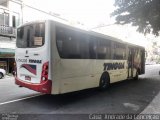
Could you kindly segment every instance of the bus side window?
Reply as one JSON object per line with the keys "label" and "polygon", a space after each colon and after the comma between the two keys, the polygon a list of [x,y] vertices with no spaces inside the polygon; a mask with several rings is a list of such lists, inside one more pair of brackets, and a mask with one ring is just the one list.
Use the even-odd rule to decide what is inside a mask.
{"label": "bus side window", "polygon": [[75,33],[72,31],[68,31],[66,38],[67,43],[68,41],[67,45],[68,49],[67,47],[68,53],[68,58],[72,59],[76,59],[81,58],[80,50],[80,46],[78,45],[80,45],[78,39],[77,41],[77,37],[76,33]]}
{"label": "bus side window", "polygon": [[125,60],[126,58],[126,46],[120,43],[114,43],[114,59],[119,60]]}
{"label": "bus side window", "polygon": [[68,51],[69,53],[68,52],[69,56],[68,57],[72,59],[72,58],[77,59],[88,59],[89,57],[89,41],[87,35],[83,33],[76,31],[71,30],[70,33],[70,35],[68,36],[70,40],[70,48],[69,46],[70,51]]}
{"label": "bus side window", "polygon": [[107,40],[99,38],[98,40],[97,53],[97,59],[111,59],[111,42]]}
{"label": "bus side window", "polygon": [[89,57],[89,49],[88,45],[89,43],[85,34],[80,32],[71,30],[69,29],[57,27],[56,30],[56,38],[58,51],[61,58],[70,59],[88,59]]}
{"label": "bus side window", "polygon": [[83,33],[79,33],[78,36],[77,40],[78,38],[79,41],[79,43],[80,45],[79,44],[80,48],[81,58],[84,59],[89,59],[89,36],[88,35]]}
{"label": "bus side window", "polygon": [[56,27],[56,42],[58,51],[61,58],[65,58],[64,46],[65,42],[65,35],[66,37],[64,30],[60,27]]}
{"label": "bus side window", "polygon": [[94,37],[90,36],[89,45],[89,51],[90,59],[96,59],[96,55],[97,45],[97,41]]}

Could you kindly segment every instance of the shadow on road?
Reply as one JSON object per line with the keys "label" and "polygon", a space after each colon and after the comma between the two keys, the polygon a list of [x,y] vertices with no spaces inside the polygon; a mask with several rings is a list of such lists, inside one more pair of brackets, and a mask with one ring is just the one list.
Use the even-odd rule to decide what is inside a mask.
{"label": "shadow on road", "polygon": [[61,113],[114,113],[139,113],[144,110],[147,105],[151,102],[158,93],[160,90],[160,80],[155,77],[156,78],[141,78],[137,81],[133,80],[127,80],[120,82],[112,84],[111,83],[111,87],[107,90],[103,92],[96,89],[92,89],[84,90],[77,92],[70,93],[59,95],[44,95],[33,98],[28,99],[4,105],[1,106],[0,112],[21,113],[56,113],[54,114]]}

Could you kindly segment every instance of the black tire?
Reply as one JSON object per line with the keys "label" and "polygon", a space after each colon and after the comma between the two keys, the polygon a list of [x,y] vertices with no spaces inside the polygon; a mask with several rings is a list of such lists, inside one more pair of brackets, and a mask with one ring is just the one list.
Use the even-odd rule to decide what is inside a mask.
{"label": "black tire", "polygon": [[110,79],[108,73],[103,73],[100,79],[99,85],[99,89],[103,91],[107,89],[108,87],[109,89],[110,83]]}
{"label": "black tire", "polygon": [[0,72],[0,79],[4,78],[3,77],[3,73]]}
{"label": "black tire", "polygon": [[137,80],[138,80],[138,76],[139,74],[137,70],[136,72],[136,76],[132,79]]}

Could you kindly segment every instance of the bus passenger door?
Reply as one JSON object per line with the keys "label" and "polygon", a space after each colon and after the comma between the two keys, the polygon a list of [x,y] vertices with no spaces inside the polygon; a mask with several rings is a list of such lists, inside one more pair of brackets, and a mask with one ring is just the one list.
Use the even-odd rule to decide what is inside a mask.
{"label": "bus passenger door", "polygon": [[128,78],[132,78],[133,76],[133,66],[134,56],[134,52],[133,48],[129,48],[128,59]]}

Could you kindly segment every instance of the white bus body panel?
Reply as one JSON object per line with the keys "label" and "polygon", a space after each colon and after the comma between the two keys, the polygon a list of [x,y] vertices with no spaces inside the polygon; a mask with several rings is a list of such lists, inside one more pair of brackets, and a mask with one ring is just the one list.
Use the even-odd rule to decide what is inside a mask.
{"label": "white bus body panel", "polygon": [[64,59],[60,58],[59,54],[57,50],[56,41],[56,37],[55,32],[56,34],[55,28],[56,24],[51,22],[51,25],[50,25],[53,30],[51,30],[51,55],[51,68],[52,90],[52,94],[58,94],[65,93],[69,92],[76,91],[89,88],[98,87],[99,85],[99,81],[101,76],[104,71],[104,63],[113,63],[117,62],[124,63],[124,69],[118,70],[110,70],[106,72],[108,72],[110,77],[111,83],[126,79],[128,74],[127,71],[127,60],[107,60],[87,59]]}
{"label": "white bus body panel", "polygon": [[[35,83],[40,83],[41,78],[42,66],[44,62],[48,61],[48,57],[49,56],[45,55],[47,50],[46,49],[45,47],[41,47],[39,48],[28,48],[24,49],[18,48],[16,50],[16,54],[15,56],[17,68],[17,77],[21,80],[28,82]],[[25,65],[33,65],[37,68],[35,68],[35,73],[27,70],[25,67]],[[35,63],[29,62],[34,60],[38,60],[42,62],[40,63]],[[27,76],[31,77],[31,81],[26,80],[25,77],[26,76]],[[36,55],[34,54],[40,54],[38,55],[34,56]],[[25,57],[25,56],[29,56],[30,57]],[[28,52],[26,55],[26,51]]]}

